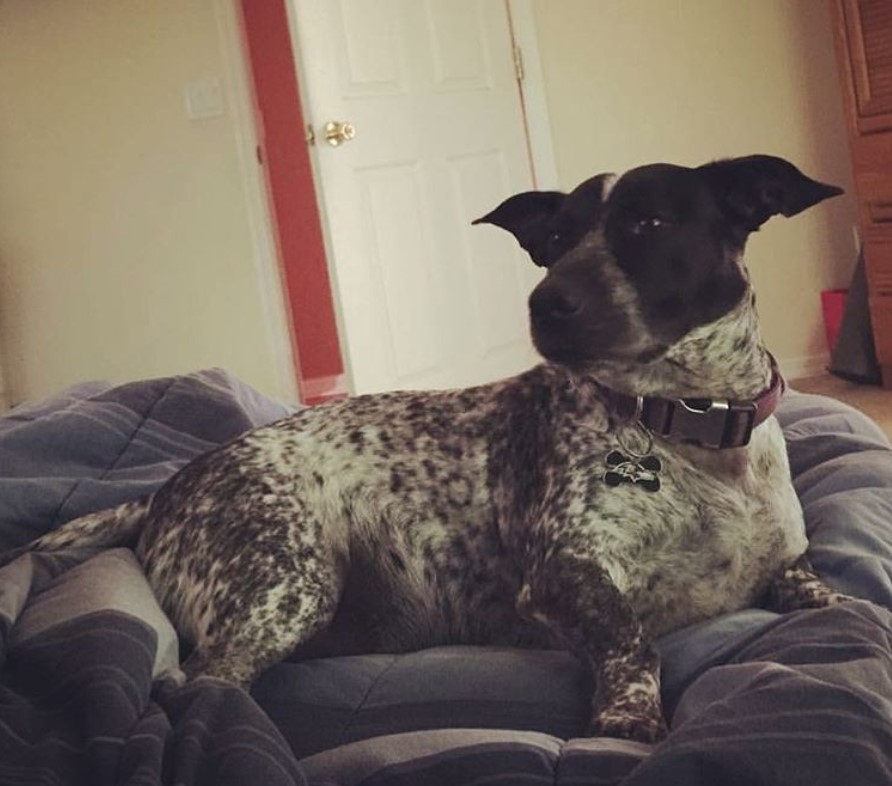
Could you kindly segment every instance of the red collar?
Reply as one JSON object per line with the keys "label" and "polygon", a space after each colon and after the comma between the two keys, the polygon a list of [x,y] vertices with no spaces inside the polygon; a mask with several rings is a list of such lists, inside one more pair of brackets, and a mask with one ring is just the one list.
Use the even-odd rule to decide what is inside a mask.
{"label": "red collar", "polygon": [[688,398],[680,399],[634,396],[606,391],[611,407],[630,421],[637,421],[652,434],[669,440],[716,449],[743,447],[749,443],[753,429],[769,418],[776,410],[786,388],[786,384],[772,357],[772,377],[769,387],[750,401]]}

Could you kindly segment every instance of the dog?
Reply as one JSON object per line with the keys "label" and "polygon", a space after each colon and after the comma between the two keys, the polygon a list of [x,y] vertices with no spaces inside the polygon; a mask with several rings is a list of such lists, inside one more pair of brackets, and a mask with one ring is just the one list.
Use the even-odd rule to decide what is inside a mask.
{"label": "dog", "polygon": [[781,429],[771,414],[783,391],[783,379],[759,335],[753,292],[742,256],[748,236],[773,215],[792,216],[842,191],[808,178],[784,159],[751,155],[690,168],[661,163],[591,178],[569,193],[533,191],[515,195],[475,222],[508,230],[546,274],[529,299],[532,336],[544,363],[508,380],[462,390],[371,394],[306,409],[197,458],[149,497],[73,521],[6,556],[6,563],[22,552],[132,545],[162,606],[192,650],[182,668],[188,680],[206,674],[247,686],[260,672],[294,653],[335,654],[407,651],[446,643],[567,647],[592,669],[594,680],[590,733],[653,742],[665,736],[655,636],[760,602],[781,612],[846,600],[823,584],[804,559],[807,543],[801,508],[793,489]]}

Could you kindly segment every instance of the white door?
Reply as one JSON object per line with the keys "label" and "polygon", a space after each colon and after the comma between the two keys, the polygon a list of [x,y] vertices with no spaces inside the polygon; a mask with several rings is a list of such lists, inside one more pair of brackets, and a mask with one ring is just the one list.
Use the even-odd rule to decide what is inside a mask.
{"label": "white door", "polygon": [[[513,193],[533,187],[505,0],[291,0],[306,113],[315,130],[315,167],[327,228],[328,247],[352,387],[358,394],[401,388],[461,387],[497,379],[520,371],[536,362],[527,325],[526,299],[539,274],[509,236],[490,226],[471,227],[471,222]],[[336,147],[326,144],[322,128],[329,121],[350,122],[356,137]]]}

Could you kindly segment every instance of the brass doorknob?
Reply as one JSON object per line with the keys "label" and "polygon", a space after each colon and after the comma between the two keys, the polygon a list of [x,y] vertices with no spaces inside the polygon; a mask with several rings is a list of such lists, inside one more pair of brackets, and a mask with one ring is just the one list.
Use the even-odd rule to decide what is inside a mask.
{"label": "brass doorknob", "polygon": [[324,138],[329,145],[336,147],[353,139],[356,133],[355,127],[351,123],[344,121],[330,121],[323,126]]}

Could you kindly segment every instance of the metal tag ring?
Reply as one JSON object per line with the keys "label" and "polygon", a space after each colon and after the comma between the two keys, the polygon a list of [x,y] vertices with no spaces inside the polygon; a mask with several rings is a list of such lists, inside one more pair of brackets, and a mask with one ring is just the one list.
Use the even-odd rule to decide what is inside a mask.
{"label": "metal tag ring", "polygon": [[629,455],[637,459],[642,459],[649,455],[653,447],[654,441],[652,433],[638,420],[634,425],[643,441],[644,448],[634,449],[623,438],[622,430],[617,432],[616,439],[620,447]]}

